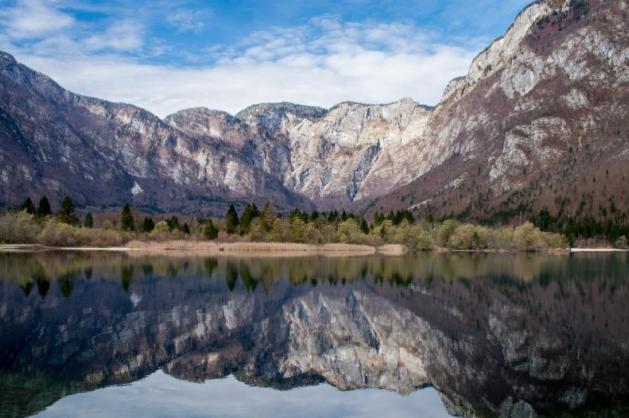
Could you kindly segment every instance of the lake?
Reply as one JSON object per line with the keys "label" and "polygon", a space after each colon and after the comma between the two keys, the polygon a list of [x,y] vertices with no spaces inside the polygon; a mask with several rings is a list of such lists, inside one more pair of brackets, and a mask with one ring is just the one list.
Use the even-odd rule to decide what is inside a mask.
{"label": "lake", "polygon": [[107,252],[46,252],[29,254],[0,254],[0,417],[435,417],[629,417],[629,254],[451,254],[423,253],[405,256],[252,258],[184,256],[146,256]]}

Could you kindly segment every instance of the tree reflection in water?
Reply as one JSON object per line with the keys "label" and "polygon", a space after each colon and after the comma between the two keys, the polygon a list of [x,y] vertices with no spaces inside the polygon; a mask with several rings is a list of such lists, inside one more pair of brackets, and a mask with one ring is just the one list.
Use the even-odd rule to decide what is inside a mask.
{"label": "tree reflection in water", "polygon": [[160,369],[175,377],[196,382],[232,374],[248,384],[286,389],[325,381],[341,389],[382,388],[405,394],[427,385],[435,387],[450,412],[470,416],[507,416],[534,411],[545,416],[588,414],[606,417],[628,405],[629,385],[625,371],[629,369],[629,257],[625,254],[594,255],[510,254],[447,254],[425,253],[409,256],[249,258],[167,257],[131,256],[121,253],[75,253],[0,254],[0,394],[1,408],[15,416],[30,415],[69,393],[138,380]]}

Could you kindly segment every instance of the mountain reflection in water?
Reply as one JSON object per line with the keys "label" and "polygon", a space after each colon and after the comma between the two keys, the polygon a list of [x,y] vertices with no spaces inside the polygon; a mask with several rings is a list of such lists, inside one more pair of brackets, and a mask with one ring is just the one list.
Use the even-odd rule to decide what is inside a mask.
{"label": "mountain reflection in water", "polygon": [[[453,254],[422,254],[405,256],[260,258],[145,257],[114,253],[72,253],[0,254],[0,416],[29,416],[73,393],[130,382],[135,384],[65,398],[46,411],[47,415],[69,405],[79,409],[81,399],[91,399],[90,406],[107,394],[130,395],[139,387],[149,391],[156,379],[175,379],[205,383],[187,391],[192,394],[204,388],[216,395],[221,382],[239,383],[232,380],[205,381],[232,375],[238,380],[252,386],[285,389],[325,383],[311,388],[314,397],[330,389],[328,384],[342,390],[387,389],[399,394],[363,396],[358,392],[338,400],[338,416],[361,416],[355,405],[386,402],[391,416],[434,391],[415,391],[430,385],[438,392],[448,413],[470,417],[583,416],[627,416],[629,401],[629,257],[626,253],[565,255]],[[243,400],[279,396],[268,389],[241,388]],[[300,411],[309,416],[329,416],[327,410]],[[206,414],[212,417],[211,403],[206,404]]]}

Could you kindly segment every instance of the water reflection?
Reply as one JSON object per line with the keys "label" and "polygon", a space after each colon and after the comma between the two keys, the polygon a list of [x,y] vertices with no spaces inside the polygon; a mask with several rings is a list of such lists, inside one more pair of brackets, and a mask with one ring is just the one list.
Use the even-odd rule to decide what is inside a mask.
{"label": "water reflection", "polygon": [[625,254],[534,255],[486,254],[423,254],[389,258],[380,256],[337,258],[316,257],[274,258],[140,257],[117,253],[72,253],[0,254],[0,411],[7,416],[26,416],[42,409],[68,394],[141,379],[159,369],[176,378],[196,382],[232,375],[251,385],[285,389],[326,382],[340,389],[381,388],[407,395],[428,384],[437,389],[449,413],[467,416],[526,416],[534,410],[544,416],[623,416],[629,403],[629,291],[629,257]]}

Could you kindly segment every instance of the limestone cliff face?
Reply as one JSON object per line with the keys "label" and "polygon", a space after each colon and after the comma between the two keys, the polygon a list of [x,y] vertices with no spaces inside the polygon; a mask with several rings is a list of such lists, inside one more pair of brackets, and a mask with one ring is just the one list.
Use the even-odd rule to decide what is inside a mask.
{"label": "limestone cliff face", "polygon": [[79,205],[106,206],[127,201],[153,210],[188,211],[197,208],[213,209],[233,200],[272,200],[283,207],[308,206],[307,200],[293,193],[272,177],[250,165],[228,144],[208,138],[192,136],[193,130],[178,130],[146,111],[131,105],[111,103],[70,93],[45,76],[17,63],[10,55],[0,52],[0,183],[0,199],[5,204],[18,202],[27,191],[34,197],[45,192],[50,198],[71,194]]}
{"label": "limestone cliff face", "polygon": [[[273,201],[284,207],[352,208],[370,211],[408,208],[437,216],[460,213],[476,219],[524,207],[534,211],[546,206],[554,213],[578,212],[598,218],[599,208],[613,202],[624,214],[629,208],[627,188],[629,145],[627,140],[629,108],[629,7],[626,0],[539,0],[521,12],[507,32],[474,59],[467,74],[450,82],[436,108],[424,107],[407,98],[391,104],[373,105],[345,102],[328,109],[284,103],[254,105],[233,116],[223,112],[201,108],[182,110],[162,120],[139,108],[73,95],[42,75],[16,63],[10,55],[0,53],[0,183],[0,203],[5,205],[20,202],[26,183],[39,192],[75,195],[80,204],[104,206],[130,200],[146,207],[186,211],[217,208],[231,201]],[[580,203],[583,199],[591,203],[585,208]]]}
{"label": "limestone cliff face", "polygon": [[[421,160],[432,162],[416,170],[418,179],[369,206],[372,210],[411,207],[422,213],[440,214],[461,213],[480,218],[497,211],[525,207],[535,212],[545,206],[554,214],[583,212],[596,218],[600,216],[599,207],[608,207],[611,200],[626,210],[629,206],[626,178],[629,174],[629,144],[627,140],[629,107],[629,36],[625,28],[629,25],[627,1],[576,0],[572,1],[538,1],[523,11],[503,38],[497,40],[474,60],[467,75],[450,83],[440,103],[431,114],[421,138],[424,149]],[[589,202],[586,207],[578,208],[582,200]]]}
{"label": "limestone cliff face", "polygon": [[375,197],[393,190],[413,179],[416,168],[411,163],[416,155],[416,140],[423,130],[431,109],[419,105],[410,99],[403,99],[398,102],[385,105],[369,105],[354,103],[342,103],[328,110],[285,103],[255,105],[241,112],[234,117],[208,109],[192,109],[179,112],[166,118],[170,124],[197,137],[210,137],[227,142],[256,167],[277,178],[285,187],[306,197],[321,207],[349,206],[352,202]]}

